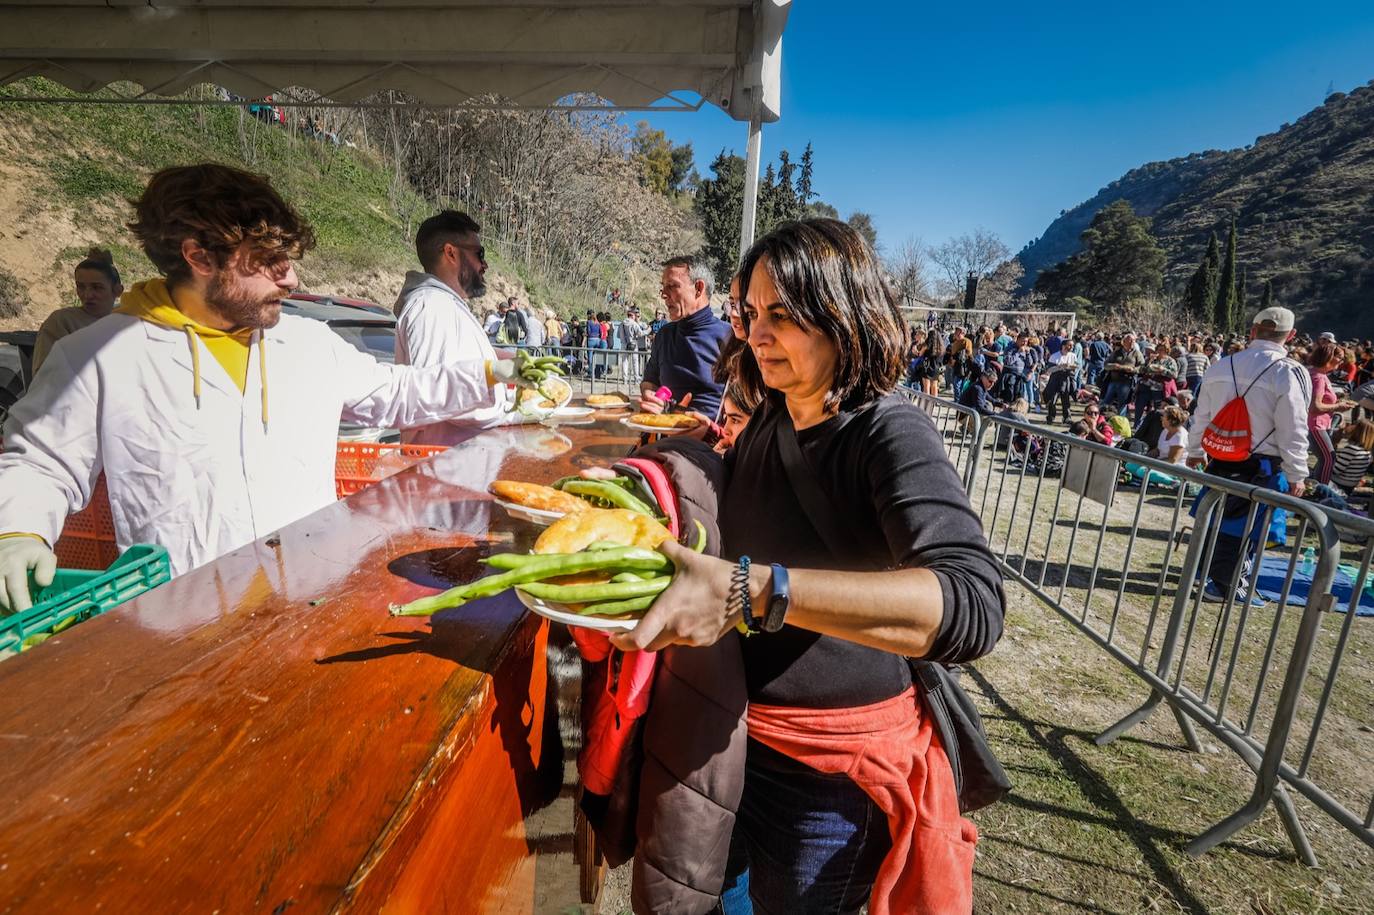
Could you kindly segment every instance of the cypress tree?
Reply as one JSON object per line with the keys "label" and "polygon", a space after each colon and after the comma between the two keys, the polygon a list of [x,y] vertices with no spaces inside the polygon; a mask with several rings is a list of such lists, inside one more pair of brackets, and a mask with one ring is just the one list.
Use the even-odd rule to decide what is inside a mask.
{"label": "cypress tree", "polygon": [[1186,304],[1191,314],[1196,318],[1203,321],[1210,321],[1213,315],[1215,303],[1216,278],[1211,265],[1205,256],[1190,280],[1186,293]]}
{"label": "cypress tree", "polygon": [[1273,291],[1272,280],[1266,280],[1263,287],[1262,296],[1260,304],[1260,310],[1273,306]]}
{"label": "cypress tree", "polygon": [[1246,291],[1248,275],[1246,270],[1242,268],[1237,279],[1236,290],[1236,307],[1240,325],[1243,326],[1247,317],[1247,298]]}
{"label": "cypress tree", "polygon": [[1214,230],[1210,235],[1209,243],[1205,255],[1204,260],[1210,267],[1214,277],[1219,273],[1221,266],[1221,257],[1218,237]]}
{"label": "cypress tree", "polygon": [[1229,233],[1225,259],[1222,264],[1221,274],[1219,278],[1214,313],[1214,322],[1218,330],[1228,332],[1235,330],[1239,325],[1236,301],[1236,228],[1233,220]]}

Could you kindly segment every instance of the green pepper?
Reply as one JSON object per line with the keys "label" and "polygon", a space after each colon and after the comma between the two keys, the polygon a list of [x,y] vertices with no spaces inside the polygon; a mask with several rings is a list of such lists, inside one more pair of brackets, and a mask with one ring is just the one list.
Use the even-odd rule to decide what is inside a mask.
{"label": "green pepper", "polygon": [[671,578],[665,577],[648,580],[584,585],[559,585],[532,581],[518,585],[517,589],[541,599],[565,603],[593,603],[605,601],[619,601],[637,597],[650,596],[660,593],[671,584]]}
{"label": "green pepper", "polygon": [[501,574],[488,577],[401,605],[391,605],[390,612],[394,616],[428,615],[445,608],[460,606],[468,601],[493,595],[515,585],[590,571],[612,569],[618,571],[657,571],[671,569],[671,564],[661,553],[636,547],[564,554],[545,554],[536,556]]}
{"label": "green pepper", "polygon": [[655,595],[616,601],[607,601],[588,605],[580,612],[584,615],[605,616],[617,616],[647,610],[656,599]]}
{"label": "green pepper", "polygon": [[563,488],[567,492],[590,499],[606,501],[617,507],[647,515],[652,517],[655,513],[652,507],[622,487],[608,481],[598,480],[576,479],[567,482]]}

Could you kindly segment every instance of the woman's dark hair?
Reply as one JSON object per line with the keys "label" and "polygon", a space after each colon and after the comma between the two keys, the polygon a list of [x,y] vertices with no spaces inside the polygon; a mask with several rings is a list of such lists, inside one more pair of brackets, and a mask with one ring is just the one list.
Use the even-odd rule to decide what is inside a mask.
{"label": "woman's dark hair", "polygon": [[113,257],[110,251],[96,247],[91,247],[86,255],[85,259],[76,266],[74,270],[96,270],[104,274],[109,281],[112,288],[122,285],[120,276],[113,262]]}
{"label": "woman's dark hair", "polygon": [[[761,264],[776,288],[780,304],[801,329],[820,333],[832,343],[837,353],[835,376],[825,400],[826,410],[869,402],[892,392],[904,375],[909,333],[878,260],[861,235],[845,222],[822,218],[784,224],[754,243],[747,253],[740,268],[742,297],[747,303],[749,282],[756,266]],[[738,378],[746,389],[763,391],[755,359],[740,360]]]}
{"label": "woman's dark hair", "polygon": [[712,372],[713,381],[718,384],[724,384],[730,382],[735,376],[738,362],[748,347],[747,341],[738,339],[732,332],[726,339],[717,359],[713,365]]}

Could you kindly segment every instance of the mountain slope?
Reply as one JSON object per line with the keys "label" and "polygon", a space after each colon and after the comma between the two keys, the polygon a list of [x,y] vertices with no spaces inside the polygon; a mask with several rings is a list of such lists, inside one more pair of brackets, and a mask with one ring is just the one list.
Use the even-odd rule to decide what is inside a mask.
{"label": "mountain slope", "polygon": [[1257,295],[1265,280],[1273,279],[1277,301],[1297,310],[1304,326],[1342,328],[1347,334],[1374,335],[1374,86],[1373,82],[1346,95],[1338,93],[1304,117],[1242,149],[1207,152],[1139,167],[1101,190],[1095,197],[1064,213],[1020,253],[1028,287],[1040,272],[1079,250],[1078,236],[1101,208],[1121,198],[1130,202],[1137,213],[1154,218],[1153,230],[1170,259],[1166,281],[1174,288],[1185,282],[1200,260],[1212,230],[1223,236],[1232,217],[1240,229],[1238,260],[1248,274],[1250,295]]}

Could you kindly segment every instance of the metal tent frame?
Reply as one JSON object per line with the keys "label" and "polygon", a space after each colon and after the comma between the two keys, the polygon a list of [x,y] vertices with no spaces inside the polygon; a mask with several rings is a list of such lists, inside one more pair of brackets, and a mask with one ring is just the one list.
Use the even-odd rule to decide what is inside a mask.
{"label": "metal tent frame", "polygon": [[[398,107],[371,98],[382,90],[399,90],[414,100],[399,107],[449,108],[463,106],[564,110],[696,111],[710,103],[749,125],[740,251],[753,242],[763,125],[780,117],[781,44],[792,0],[519,0],[511,4],[467,0],[173,0],[0,0],[0,17],[6,36],[0,47],[0,86],[35,75],[55,80],[74,94],[55,97],[11,96],[0,102],[131,104],[248,104],[234,99],[193,101],[170,98],[197,84],[212,83],[251,100],[291,87],[306,88],[314,98],[283,103],[291,107]],[[99,99],[85,95],[126,81],[142,88]],[[580,93],[606,99],[605,104],[564,101]],[[478,100],[488,94],[510,100],[491,107]]]}

